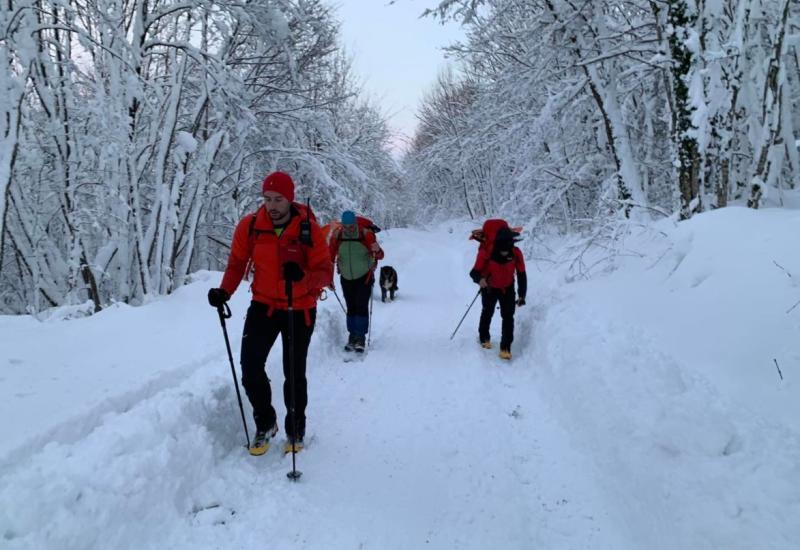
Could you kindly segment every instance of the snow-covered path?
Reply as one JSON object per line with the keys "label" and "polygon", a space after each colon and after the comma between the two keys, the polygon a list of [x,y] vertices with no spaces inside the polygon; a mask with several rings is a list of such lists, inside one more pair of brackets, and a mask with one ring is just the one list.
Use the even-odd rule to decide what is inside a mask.
{"label": "snow-covered path", "polygon": [[[311,361],[308,449],[297,458],[304,477],[294,485],[285,476],[291,462],[274,448],[264,457],[250,457],[241,446],[243,436],[216,320],[202,300],[202,284],[194,292],[198,308],[191,323],[206,349],[209,339],[221,346],[214,358],[200,357],[134,398],[96,407],[91,415],[73,420],[81,428],[64,440],[55,433],[51,442],[11,454],[17,459],[4,467],[0,498],[0,527],[6,548],[244,548],[262,540],[272,548],[443,548],[618,547],[618,532],[592,483],[591,464],[571,449],[568,438],[522,373],[533,366],[522,356],[509,365],[475,345],[476,306],[454,342],[447,339],[475,289],[466,277],[472,246],[453,247],[453,238],[436,240],[426,232],[398,231],[384,237],[388,262],[397,266],[401,276],[399,299],[390,305],[375,301],[373,347],[363,362],[343,363],[339,351],[345,324],[333,298],[322,305]],[[238,350],[241,316],[229,327]],[[233,309],[244,313],[246,296],[239,295]],[[269,361],[270,372],[278,372],[275,351]],[[519,339],[525,341],[523,319]]]}
{"label": "snow-covered path", "polygon": [[[252,457],[242,448],[244,437],[218,323],[204,296],[220,275],[204,274],[172,296],[140,308],[117,307],[87,319],[39,323],[30,319],[0,318],[0,415],[15,422],[3,424],[0,451],[0,548],[7,549],[174,548],[445,549],[791,548],[799,527],[791,520],[800,508],[795,492],[800,452],[796,433],[726,401],[705,378],[656,346],[646,328],[612,317],[602,285],[574,295],[541,285],[533,272],[531,305],[518,310],[514,361],[506,363],[476,345],[477,303],[454,340],[447,338],[477,290],[466,276],[475,250],[459,225],[455,232],[398,230],[381,234],[388,262],[400,272],[400,294],[393,304],[374,303],[373,344],[364,361],[343,363],[344,317],[333,296],[321,305],[309,363],[308,449],[297,457],[303,479],[294,485],[286,477],[292,462],[274,447],[264,457]],[[248,294],[236,295],[229,328],[236,356]],[[277,347],[267,364],[274,383],[281,383]]]}

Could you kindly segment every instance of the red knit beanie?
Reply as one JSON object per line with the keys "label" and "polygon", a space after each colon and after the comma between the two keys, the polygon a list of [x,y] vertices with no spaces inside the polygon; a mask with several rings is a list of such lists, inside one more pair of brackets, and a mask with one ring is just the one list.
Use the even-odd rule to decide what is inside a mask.
{"label": "red knit beanie", "polygon": [[289,202],[293,202],[295,196],[294,189],[295,185],[291,177],[286,173],[278,171],[270,174],[266,177],[262,185],[262,194],[268,191],[277,192],[286,198]]}

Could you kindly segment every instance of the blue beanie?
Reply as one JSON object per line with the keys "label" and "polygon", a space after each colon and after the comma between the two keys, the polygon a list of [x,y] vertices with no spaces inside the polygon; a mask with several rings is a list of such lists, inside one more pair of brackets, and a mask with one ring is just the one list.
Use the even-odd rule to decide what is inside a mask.
{"label": "blue beanie", "polygon": [[351,225],[356,223],[356,216],[354,212],[348,210],[343,212],[341,218],[341,223],[347,225]]}

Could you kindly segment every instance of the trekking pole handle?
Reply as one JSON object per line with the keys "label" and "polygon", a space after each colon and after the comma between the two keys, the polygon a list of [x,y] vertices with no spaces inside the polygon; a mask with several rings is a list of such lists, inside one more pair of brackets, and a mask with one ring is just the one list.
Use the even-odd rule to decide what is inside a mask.
{"label": "trekking pole handle", "polygon": [[233,316],[229,306],[227,302],[226,302],[216,308],[221,319],[229,319]]}

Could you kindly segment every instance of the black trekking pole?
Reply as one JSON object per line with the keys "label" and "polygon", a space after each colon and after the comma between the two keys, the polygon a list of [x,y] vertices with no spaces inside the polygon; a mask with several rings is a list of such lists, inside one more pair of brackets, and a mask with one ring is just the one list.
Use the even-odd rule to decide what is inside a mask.
{"label": "black trekking pole", "polygon": [[250,447],[250,440],[241,396],[235,369],[225,321],[233,316],[227,303],[225,303],[217,308],[218,313],[223,332],[230,364],[236,391],[238,403],[243,423],[248,450]]}
{"label": "black trekking pole", "polygon": [[456,334],[469,312],[477,299],[480,295],[482,289],[479,289],[477,293],[467,309],[467,310],[449,339],[452,340]]}
{"label": "black trekking pole", "polygon": [[374,280],[372,285],[370,285],[371,295],[370,294],[369,313],[369,318],[368,333],[367,346],[369,349],[371,342],[371,336],[373,327],[372,322],[372,318],[374,295]]}
{"label": "black trekking pole", "polygon": [[347,312],[344,305],[339,297],[337,292],[335,288],[332,288],[333,292],[344,314],[347,315]]}
{"label": "black trekking pole", "polygon": [[287,473],[287,477],[293,481],[297,481],[301,477],[302,473],[296,469],[296,448],[298,431],[296,411],[295,379],[294,330],[293,299],[293,285],[291,280],[286,279],[286,292],[288,300],[288,312],[287,343],[289,347],[291,404],[290,402],[291,415],[293,426],[292,456],[292,471]]}

